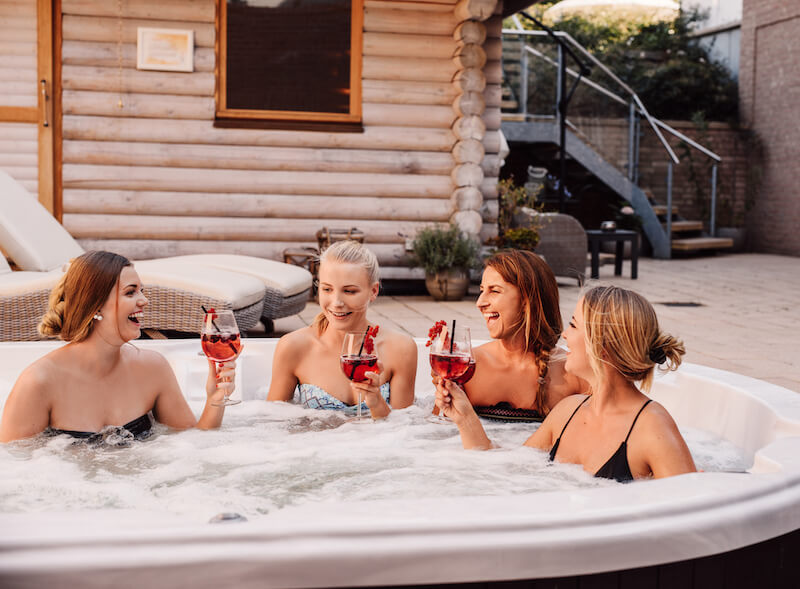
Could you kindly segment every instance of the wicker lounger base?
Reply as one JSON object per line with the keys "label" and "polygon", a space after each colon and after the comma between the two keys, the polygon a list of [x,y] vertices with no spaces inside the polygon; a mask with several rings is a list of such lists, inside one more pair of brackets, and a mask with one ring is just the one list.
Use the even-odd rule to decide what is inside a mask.
{"label": "wicker lounger base", "polygon": [[[208,309],[213,308],[218,310],[231,309],[230,302],[201,295],[195,292],[157,286],[149,286],[144,289],[149,301],[142,323],[142,329],[171,330],[192,333],[200,333],[203,321],[204,314],[202,307]],[[240,330],[245,331],[251,329],[258,321],[262,311],[262,301],[236,310],[234,310],[234,315]]]}
{"label": "wicker lounger base", "polygon": [[289,296],[284,298],[280,292],[267,287],[261,317],[267,319],[275,319],[290,316],[301,312],[304,308],[309,299],[311,289],[307,289],[297,294]]}
{"label": "wicker lounger base", "polygon": [[0,341],[32,341],[44,339],[37,332],[37,327],[46,310],[51,289],[44,289],[39,291],[29,292],[18,296],[0,297]]}

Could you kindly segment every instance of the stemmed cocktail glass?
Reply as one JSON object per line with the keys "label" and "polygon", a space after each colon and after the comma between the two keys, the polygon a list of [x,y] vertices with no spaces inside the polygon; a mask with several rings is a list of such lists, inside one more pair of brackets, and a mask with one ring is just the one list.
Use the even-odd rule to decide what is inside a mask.
{"label": "stemmed cocktail glass", "polygon": [[[239,329],[232,311],[228,310],[216,311],[210,308],[205,314],[204,320],[201,332],[201,345],[204,353],[209,359],[219,363],[227,362],[236,358],[242,348],[242,344]],[[240,404],[241,400],[232,400],[227,392],[222,401],[211,403],[215,406],[226,406]]]}

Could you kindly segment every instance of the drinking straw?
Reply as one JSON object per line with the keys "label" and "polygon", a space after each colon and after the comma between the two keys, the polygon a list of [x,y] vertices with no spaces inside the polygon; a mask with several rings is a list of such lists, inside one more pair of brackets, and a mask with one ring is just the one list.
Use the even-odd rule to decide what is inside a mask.
{"label": "drinking straw", "polygon": [[[369,326],[367,326],[363,337],[361,341],[361,345],[357,356],[361,356],[365,343],[367,337],[369,332]],[[354,374],[358,364],[354,363],[351,372],[350,380],[354,379]],[[359,399],[360,401],[360,394]]]}
{"label": "drinking straw", "polygon": [[454,319],[453,318],[450,337],[450,348],[449,350],[451,355],[453,352],[455,330],[456,320]]}
{"label": "drinking straw", "polygon": [[[221,331],[215,322],[212,315],[211,321],[213,326],[217,332]],[[229,341],[228,344],[231,348],[235,355],[238,351],[234,345],[234,344]],[[205,305],[201,305],[201,309],[205,312],[203,313],[209,314],[208,310],[203,306]]]}

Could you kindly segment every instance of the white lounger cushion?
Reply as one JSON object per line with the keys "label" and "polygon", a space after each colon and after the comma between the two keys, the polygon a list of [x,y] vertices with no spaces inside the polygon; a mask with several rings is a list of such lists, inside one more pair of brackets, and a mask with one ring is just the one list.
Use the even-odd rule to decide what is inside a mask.
{"label": "white lounger cushion", "polygon": [[36,272],[20,271],[16,272],[0,273],[0,298],[21,296],[33,292],[44,290],[50,290],[56,285],[63,274],[60,269],[47,272]]}
{"label": "white lounger cushion", "polygon": [[212,267],[229,270],[255,277],[262,281],[265,286],[277,290],[285,297],[296,295],[310,289],[312,285],[313,277],[309,271],[301,267],[266,259],[249,256],[226,254],[198,254],[180,256],[179,260],[206,267]]}
{"label": "white lounger cushion", "polygon": [[12,270],[8,263],[3,255],[0,255],[0,275],[12,272]]}
{"label": "white lounger cushion", "polygon": [[59,223],[44,208],[25,188],[5,172],[0,170],[0,242],[10,258],[23,270],[45,272],[61,268],[65,262],[84,253],[83,249]]}
{"label": "white lounger cushion", "polygon": [[264,285],[259,279],[233,271],[228,271],[212,267],[204,268],[194,264],[185,264],[168,258],[161,260],[134,261],[134,266],[144,286],[151,284],[174,289],[197,292],[212,298],[229,301],[233,309],[237,310],[261,302],[264,296]]}

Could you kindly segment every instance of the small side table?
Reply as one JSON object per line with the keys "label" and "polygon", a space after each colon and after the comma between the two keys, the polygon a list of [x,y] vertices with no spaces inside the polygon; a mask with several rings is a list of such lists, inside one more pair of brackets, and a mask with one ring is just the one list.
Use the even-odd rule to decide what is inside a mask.
{"label": "small side table", "polygon": [[614,275],[619,276],[622,274],[622,265],[624,248],[624,244],[627,240],[631,242],[631,279],[637,279],[638,275],[638,240],[639,236],[638,232],[627,230],[604,231],[600,230],[587,230],[586,232],[591,254],[591,279],[599,279],[599,252],[601,243],[611,241],[616,242]]}
{"label": "small side table", "polygon": [[315,300],[317,293],[317,286],[319,262],[319,250],[312,247],[302,247],[298,248],[288,248],[283,251],[284,261],[286,263],[306,268],[313,276],[313,281],[310,296],[310,300]]}

